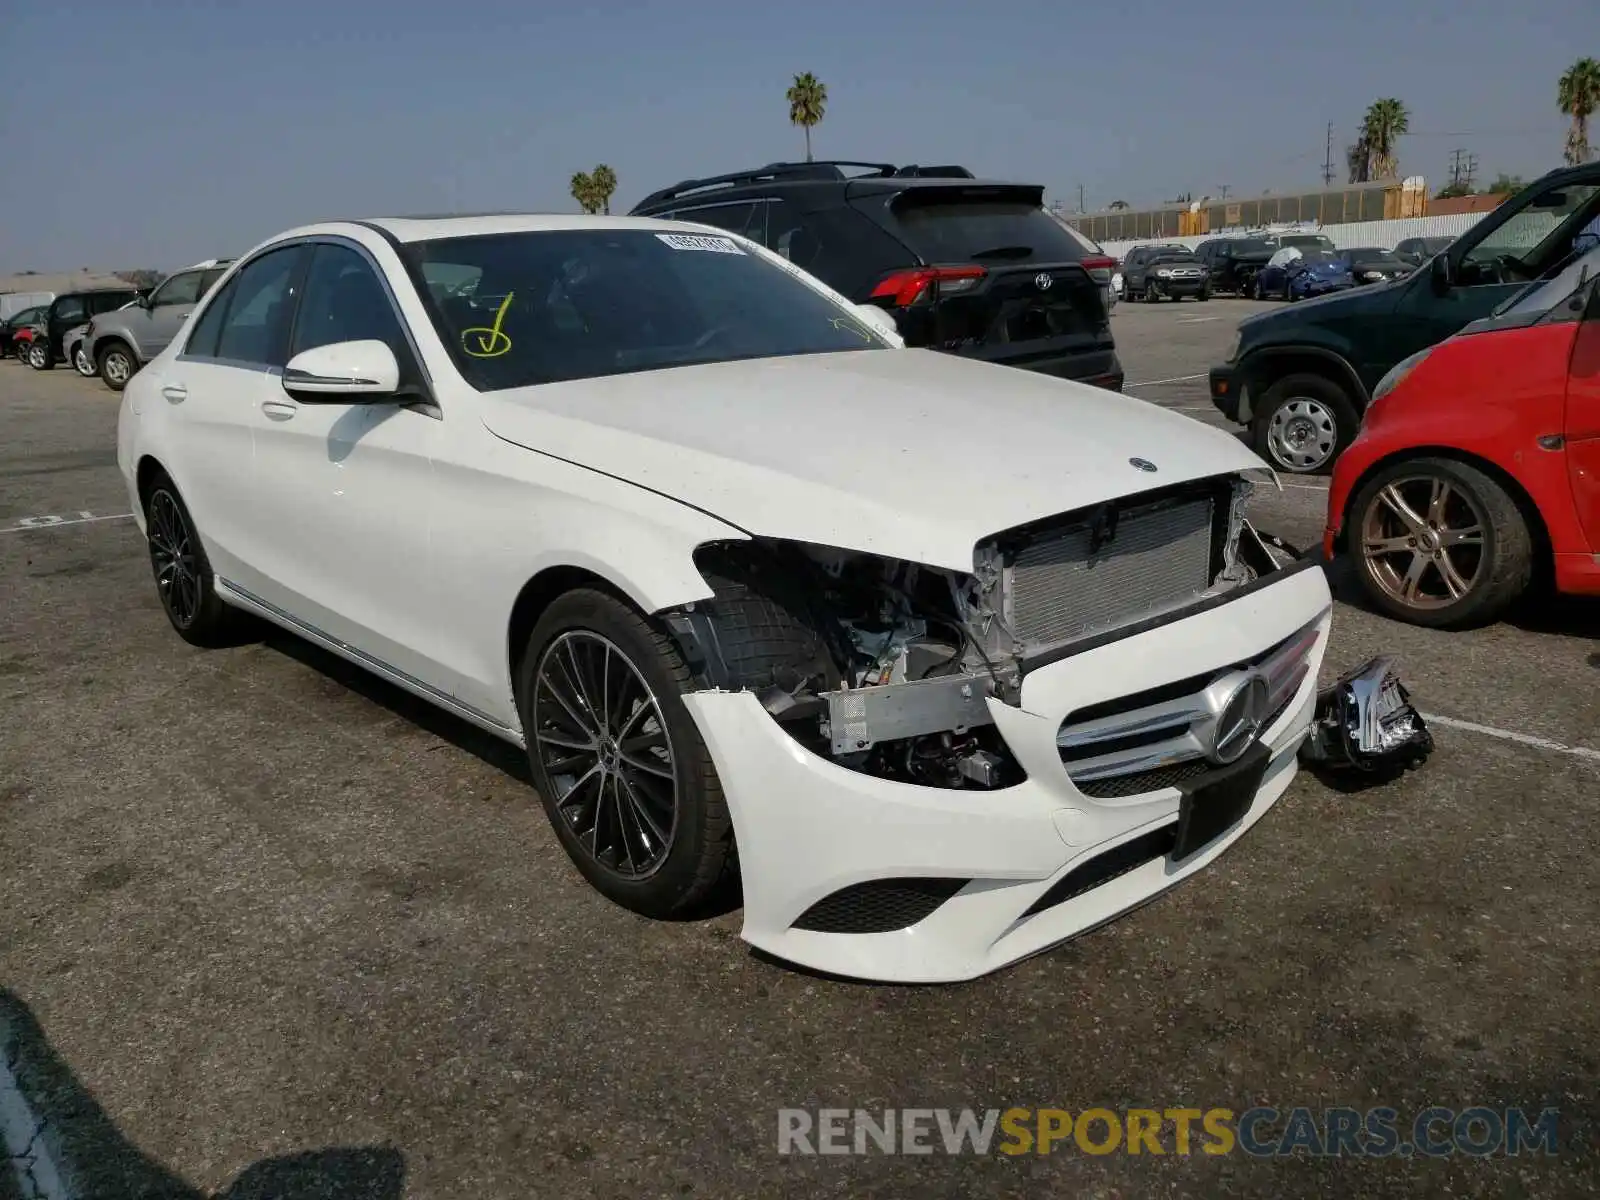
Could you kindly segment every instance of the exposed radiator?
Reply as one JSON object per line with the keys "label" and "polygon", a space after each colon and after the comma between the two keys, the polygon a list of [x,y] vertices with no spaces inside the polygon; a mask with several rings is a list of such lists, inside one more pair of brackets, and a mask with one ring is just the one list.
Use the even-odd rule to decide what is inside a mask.
{"label": "exposed radiator", "polygon": [[1113,535],[1091,552],[1091,522],[1047,533],[1018,551],[1014,564],[1011,595],[1013,628],[1025,644],[1058,644],[1132,623],[1195,599],[1211,585],[1214,501],[1208,497],[1130,506],[1118,514]]}

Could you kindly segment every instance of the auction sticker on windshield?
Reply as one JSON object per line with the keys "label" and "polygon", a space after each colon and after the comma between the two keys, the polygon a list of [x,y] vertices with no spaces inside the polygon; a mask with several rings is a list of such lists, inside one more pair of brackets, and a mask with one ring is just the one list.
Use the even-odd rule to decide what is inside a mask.
{"label": "auction sticker on windshield", "polygon": [[710,236],[667,233],[656,235],[660,241],[672,248],[680,250],[695,250],[726,254],[745,255],[744,251],[730,239]]}

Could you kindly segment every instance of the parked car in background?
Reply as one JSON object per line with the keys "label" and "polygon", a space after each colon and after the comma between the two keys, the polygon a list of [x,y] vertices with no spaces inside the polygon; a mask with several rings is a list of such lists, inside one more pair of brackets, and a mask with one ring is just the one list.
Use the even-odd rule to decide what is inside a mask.
{"label": "parked car in background", "polygon": [[1447,248],[1456,240],[1453,235],[1439,237],[1413,237],[1400,240],[1394,250],[1395,256],[1401,261],[1414,269],[1426,261]]}
{"label": "parked car in background", "polygon": [[111,312],[139,296],[139,289],[130,286],[126,288],[102,289],[65,293],[57,296],[37,325],[37,334],[30,343],[27,362],[36,370],[48,370],[65,358],[64,336],[91,317]]}
{"label": "parked car in background", "polygon": [[1539,574],[1548,573],[1558,591],[1600,595],[1600,249],[1590,249],[1545,283],[1532,285],[1501,308],[1430,349],[1418,351],[1390,370],[1374,391],[1359,434],[1334,467],[1323,548],[1330,554],[1347,550],[1374,605],[1411,624],[1453,628],[1487,622],[1500,615]]}
{"label": "parked car in background", "polygon": [[1129,250],[1123,262],[1124,288],[1129,299],[1153,302],[1168,298],[1178,300],[1188,296],[1202,301],[1210,298],[1209,278],[1205,267],[1188,247],[1176,245],[1136,246]]}
{"label": "parked car in background", "polygon": [[18,330],[26,328],[43,317],[48,308],[47,304],[21,310],[0,321],[0,359],[15,352],[14,339]]}
{"label": "parked car in background", "polygon": [[1532,281],[1560,271],[1584,230],[1600,215],[1600,162],[1551,172],[1496,207],[1429,262],[1426,270],[1305,305],[1260,314],[1244,321],[1226,361],[1210,370],[1210,394],[1222,414],[1251,427],[1258,451],[1285,472],[1325,471],[1355,436],[1374,387],[1395,364],[1485,316]]}
{"label": "parked car in background", "polygon": [[95,318],[90,324],[86,353],[107,387],[120,392],[140,366],[157,355],[174,338],[198,302],[225,272],[232,259],[211,260],[174,273],[131,306]]}
{"label": "parked car in background", "polygon": [[1289,301],[1296,301],[1353,287],[1356,283],[1348,264],[1334,251],[1319,249],[1301,250],[1291,247],[1278,251],[1255,277],[1253,293],[1256,300],[1273,298]]}
{"label": "parked car in background", "polygon": [[1315,233],[1284,233],[1267,235],[1265,239],[1274,249],[1294,248],[1302,251],[1319,250],[1333,251],[1338,248],[1329,236]]}
{"label": "parked car in background", "polygon": [[1124,377],[1109,323],[1109,293],[1115,261],[1045,210],[1040,185],[978,181],[960,166],[927,167],[847,162],[784,163],[676,184],[647,196],[632,213],[694,222],[737,233],[780,254],[854,301],[877,305],[892,315],[907,345],[937,349],[966,358],[1009,365],[1120,390]]}
{"label": "parked car in background", "polygon": [[1414,268],[1399,259],[1393,252],[1377,247],[1361,247],[1338,250],[1337,255],[1346,266],[1353,278],[1356,285],[1385,282],[1409,274]]}
{"label": "parked car in background", "polygon": [[92,362],[88,357],[86,351],[86,336],[90,325],[86,322],[66,332],[62,338],[63,351],[65,360],[75,368],[80,375],[91,378],[97,373]]}
{"label": "parked car in background", "polygon": [[1248,237],[1226,237],[1203,242],[1196,250],[1196,257],[1207,269],[1212,292],[1232,292],[1241,297],[1253,295],[1255,277],[1271,257],[1276,247],[1264,238]]}
{"label": "parked car in background", "polygon": [[0,323],[13,320],[26,310],[47,308],[56,295],[48,291],[34,291],[32,292],[14,292],[0,293]]}

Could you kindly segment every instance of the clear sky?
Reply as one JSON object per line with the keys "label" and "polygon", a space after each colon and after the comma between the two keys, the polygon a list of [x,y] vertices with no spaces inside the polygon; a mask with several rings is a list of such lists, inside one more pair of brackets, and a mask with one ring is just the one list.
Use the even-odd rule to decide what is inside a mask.
{"label": "clear sky", "polygon": [[1476,153],[1482,181],[1503,170],[1530,176],[1559,164],[1564,122],[1555,105],[1556,76],[1580,55],[1600,55],[1600,0],[1328,0],[1313,4],[1242,0],[990,1],[813,0],[809,3],[489,0],[73,0],[59,4],[13,0],[0,31],[0,271],[161,267],[238,253],[273,233],[312,219],[454,210],[572,210],[569,176],[604,160],[620,177],[614,211],[676,180],[804,155],[801,133],[789,125],[783,92],[795,72],[812,71],[829,86],[827,117],[813,135],[817,157],[963,163],[981,175],[1038,181],[1073,208],[1081,185],[1091,211],[1119,198],[1138,205],[1175,196],[1307,189],[1320,183],[1326,124],[1333,121],[1336,170],[1365,104],[1382,95],[1404,100],[1415,132],[1400,143],[1400,168],[1442,185],[1455,146]]}

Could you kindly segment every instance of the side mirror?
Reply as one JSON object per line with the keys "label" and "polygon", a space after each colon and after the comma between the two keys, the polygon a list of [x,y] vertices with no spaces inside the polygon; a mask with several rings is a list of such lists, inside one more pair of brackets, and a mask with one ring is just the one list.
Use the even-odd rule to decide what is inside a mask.
{"label": "side mirror", "polygon": [[895,318],[887,310],[871,304],[858,304],[854,306],[856,314],[881,333],[897,348],[904,348],[905,344]]}
{"label": "side mirror", "polygon": [[290,359],[284,369],[282,383],[284,390],[297,399],[310,403],[354,403],[375,401],[394,395],[399,387],[399,365],[391,348],[380,340],[361,340],[331,344],[304,351]]}
{"label": "side mirror", "polygon": [[1444,295],[1451,289],[1452,277],[1450,259],[1448,253],[1440,253],[1431,260],[1430,267],[1430,281],[1435,294]]}

